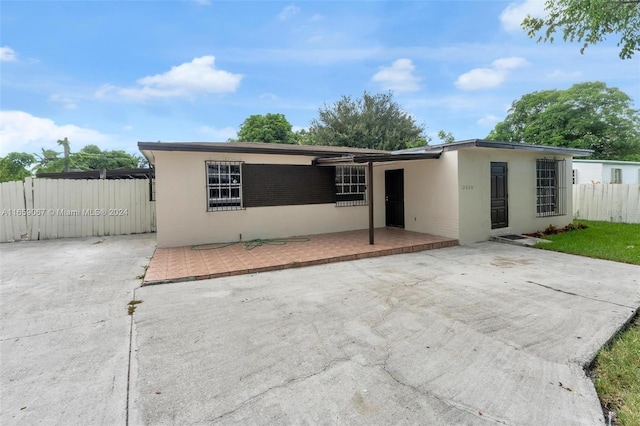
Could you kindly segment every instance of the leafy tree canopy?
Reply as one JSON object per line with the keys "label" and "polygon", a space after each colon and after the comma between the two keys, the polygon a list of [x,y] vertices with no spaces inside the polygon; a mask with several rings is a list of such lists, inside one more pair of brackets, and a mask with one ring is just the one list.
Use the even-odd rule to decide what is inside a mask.
{"label": "leafy tree canopy", "polygon": [[545,7],[546,16],[542,18],[536,18],[528,15],[522,23],[523,28],[531,38],[538,37],[538,42],[553,42],[556,32],[561,32],[564,41],[575,41],[584,43],[579,52],[584,53],[586,46],[597,44],[613,33],[617,34],[621,37],[617,44],[620,49],[619,57],[623,59],[630,59],[634,53],[640,51],[640,0],[546,0]]}
{"label": "leafy tree canopy", "polygon": [[33,155],[26,153],[11,152],[4,157],[0,157],[0,182],[21,181],[25,178],[31,175],[30,166],[37,161]]}
{"label": "leafy tree canopy", "polygon": [[577,84],[566,90],[548,90],[530,93],[513,102],[505,121],[498,123],[488,136],[487,139],[566,147],[590,149],[594,150],[593,159],[605,159],[632,160],[640,151],[640,112],[632,108],[632,99],[619,89],[607,87],[603,82],[586,82]]}
{"label": "leafy tree canopy", "polygon": [[278,114],[268,113],[265,115],[252,115],[243,122],[238,133],[238,140],[248,142],[282,143],[291,144],[296,143],[296,138],[292,130],[292,126],[287,120],[283,114]]}
{"label": "leafy tree canopy", "polygon": [[123,168],[130,168],[145,167],[146,161],[141,157],[129,154],[121,150],[103,151],[95,145],[87,145],[78,152],[74,153],[70,152],[69,142],[66,137],[64,140],[59,140],[57,144],[62,145],[66,152],[62,153],[48,149],[42,149],[40,154],[35,154],[36,160],[34,170],[38,173],[52,173],[66,171],[80,171],[104,169],[111,170]]}
{"label": "leafy tree canopy", "polygon": [[129,154],[122,150],[102,151],[95,145],[87,145],[78,152],[70,155],[70,163],[73,168],[84,170],[89,170],[104,169],[111,170],[123,168],[138,168],[141,164],[141,158],[137,156]]}
{"label": "leafy tree canopy", "polygon": [[453,143],[455,140],[455,138],[451,132],[446,132],[443,130],[439,130],[438,133],[438,138],[444,143]]}
{"label": "leafy tree canopy", "polygon": [[300,130],[294,133],[294,139],[296,144],[301,145],[316,145],[314,137],[308,130],[304,129],[300,129]]}
{"label": "leafy tree canopy", "polygon": [[401,108],[394,100],[392,92],[372,95],[365,91],[363,97],[354,99],[349,96],[344,96],[334,104],[330,106],[325,105],[319,109],[319,117],[312,121],[309,131],[311,143],[321,145],[396,150],[418,145],[424,145],[428,142],[423,133],[424,127],[416,124],[415,119]]}

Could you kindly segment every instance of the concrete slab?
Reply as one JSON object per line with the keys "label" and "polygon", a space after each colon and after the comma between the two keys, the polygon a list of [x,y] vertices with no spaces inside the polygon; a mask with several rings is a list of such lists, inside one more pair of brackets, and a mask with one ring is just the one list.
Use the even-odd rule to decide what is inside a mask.
{"label": "concrete slab", "polygon": [[132,372],[129,419],[132,424],[468,424],[567,425],[605,424],[597,396],[583,369],[601,347],[633,314],[640,304],[640,267],[491,242],[473,245],[343,263],[138,289],[135,297],[144,300],[134,315]]}
{"label": "concrete slab", "polygon": [[0,245],[0,351],[1,359],[0,376],[1,406],[0,423],[4,425],[61,424],[125,424],[127,413],[127,380],[131,318],[127,313],[127,305],[141,281],[137,276],[142,274],[156,245],[153,234],[112,237],[22,242]]}

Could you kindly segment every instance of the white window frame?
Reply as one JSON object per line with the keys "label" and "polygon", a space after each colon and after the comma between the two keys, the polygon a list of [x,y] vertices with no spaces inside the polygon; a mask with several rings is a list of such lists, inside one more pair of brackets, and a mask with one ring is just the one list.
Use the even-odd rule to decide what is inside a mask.
{"label": "white window frame", "polygon": [[207,211],[220,211],[239,210],[243,209],[242,184],[242,162],[236,161],[206,161],[205,166],[207,182]]}
{"label": "white window frame", "polygon": [[338,165],[336,168],[335,180],[336,194],[336,206],[340,207],[351,206],[356,206],[367,205],[368,202],[367,197],[367,171],[365,165]]}

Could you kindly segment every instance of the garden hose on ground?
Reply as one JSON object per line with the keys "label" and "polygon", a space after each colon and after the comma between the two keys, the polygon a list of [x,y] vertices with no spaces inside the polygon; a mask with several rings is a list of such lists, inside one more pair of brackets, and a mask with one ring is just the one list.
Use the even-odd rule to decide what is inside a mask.
{"label": "garden hose on ground", "polygon": [[[247,251],[263,245],[284,245],[289,243],[304,242],[310,241],[310,238],[304,237],[291,237],[287,238],[261,239],[253,239],[243,243]],[[206,250],[219,249],[232,246],[242,242],[238,241],[237,242],[223,243],[218,243],[198,245],[190,247],[193,250]]]}

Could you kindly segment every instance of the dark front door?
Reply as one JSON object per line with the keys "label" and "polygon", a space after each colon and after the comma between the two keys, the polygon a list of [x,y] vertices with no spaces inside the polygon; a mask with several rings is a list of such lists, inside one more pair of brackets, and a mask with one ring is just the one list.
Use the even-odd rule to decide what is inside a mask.
{"label": "dark front door", "polygon": [[491,162],[491,229],[508,227],[508,204],[507,181],[507,162]]}
{"label": "dark front door", "polygon": [[404,219],[404,169],[400,169],[396,170],[385,170],[385,200],[386,222],[386,226],[390,226],[404,228],[405,224]]}

